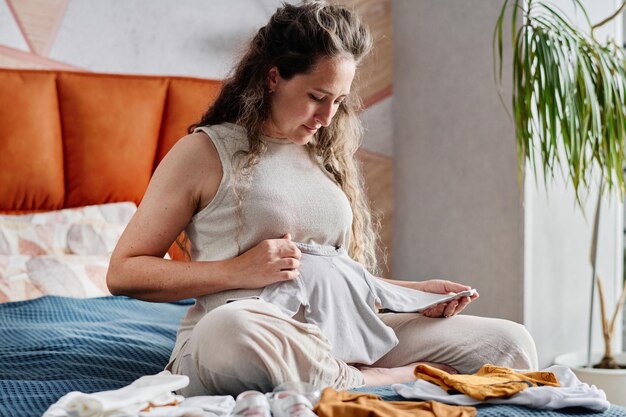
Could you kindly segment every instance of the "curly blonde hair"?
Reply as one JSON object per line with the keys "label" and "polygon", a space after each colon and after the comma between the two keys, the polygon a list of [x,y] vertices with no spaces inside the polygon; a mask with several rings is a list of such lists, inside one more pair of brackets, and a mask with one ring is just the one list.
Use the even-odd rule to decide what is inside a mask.
{"label": "curly blonde hair", "polygon": [[[243,160],[235,174],[238,181],[250,176],[253,168],[268,147],[262,137],[262,127],[270,113],[270,94],[267,87],[267,74],[271,68],[277,67],[281,77],[288,80],[296,75],[310,72],[321,58],[351,57],[357,65],[371,49],[372,39],[368,29],[354,12],[345,7],[317,0],[295,5],[285,4],[274,13],[267,25],[259,29],[246,52],[224,83],[218,97],[199,122],[189,127],[190,134],[196,127],[230,122],[244,127],[248,133],[249,149],[243,153]],[[311,141],[306,145],[310,154],[334,179],[348,198],[353,212],[349,253],[351,257],[362,264],[373,273],[379,273],[378,263],[376,258],[378,222],[374,221],[365,196],[362,178],[355,154],[362,142],[363,130],[358,115],[361,105],[360,99],[350,94],[340,105],[329,126],[320,128]],[[239,200],[238,222],[241,218],[241,192],[234,188]]]}

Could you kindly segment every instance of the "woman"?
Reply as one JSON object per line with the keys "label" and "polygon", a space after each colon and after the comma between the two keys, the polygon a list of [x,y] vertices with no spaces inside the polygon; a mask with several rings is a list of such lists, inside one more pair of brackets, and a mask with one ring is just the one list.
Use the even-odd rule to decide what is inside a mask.
{"label": "woman", "polygon": [[[268,391],[283,381],[299,380],[342,389],[363,385],[377,385],[410,380],[415,362],[428,361],[448,371],[475,372],[484,362],[519,368],[536,368],[536,355],[533,341],[522,326],[502,320],[457,315],[476,295],[430,308],[421,314],[380,314],[381,320],[395,332],[400,342],[374,364],[346,363],[332,356],[329,343],[316,326],[305,322],[299,314],[289,317],[267,302],[252,298],[272,283],[296,279],[302,254],[295,242],[345,247],[352,258],[370,271],[376,271],[375,235],[354,156],[363,134],[357,117],[358,101],[350,91],[356,68],[371,46],[370,34],[355,14],[343,7],[316,1],[281,7],[258,32],[217,99],[197,125],[173,147],[156,170],[140,206],[114,250],[107,280],[112,293],[153,301],[168,301],[194,297],[196,301],[181,324],[168,369],[190,376],[190,383],[182,395],[233,394],[252,389]],[[470,287],[443,280],[411,282],[385,280],[393,284],[435,293],[458,292]],[[191,263],[161,259],[183,229],[191,243]]]}

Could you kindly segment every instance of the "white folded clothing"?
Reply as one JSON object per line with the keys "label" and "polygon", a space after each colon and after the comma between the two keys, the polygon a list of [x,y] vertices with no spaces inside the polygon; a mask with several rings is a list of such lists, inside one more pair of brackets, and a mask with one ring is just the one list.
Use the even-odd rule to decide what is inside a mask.
{"label": "white folded clothing", "polygon": [[149,411],[139,413],[139,417],[185,417],[189,416],[208,417],[224,417],[228,416],[235,406],[235,398],[227,394],[227,396],[201,396],[189,397],[176,406],[160,407],[154,408]]}
{"label": "white folded clothing", "polygon": [[232,411],[235,405],[235,400],[233,396],[229,395],[223,396],[198,396],[186,398],[180,405],[182,407],[198,407],[205,411],[211,412],[219,416],[223,416],[226,415]]}
{"label": "white folded clothing", "polygon": [[482,401],[463,394],[449,394],[437,385],[424,380],[419,379],[410,384],[395,384],[391,387],[401,396],[408,399],[433,400],[449,404],[461,405],[496,404],[518,405],[542,409],[552,410],[569,407],[582,407],[597,411],[604,411],[609,409],[610,405],[603,390],[591,385],[581,382],[569,368],[555,365],[544,369],[545,372],[553,372],[559,381],[560,387],[543,386],[539,387],[529,387],[508,398],[492,398]]}
{"label": "white folded clothing", "polygon": [[98,392],[89,394],[78,392],[71,392],[62,397],[45,412],[43,417],[100,417],[117,415],[122,416],[136,416],[143,409],[150,405],[163,405],[175,400],[180,400],[184,398],[171,393],[188,385],[189,377],[182,375],[172,375],[168,370],[155,375],[143,376],[127,386],[116,390]]}

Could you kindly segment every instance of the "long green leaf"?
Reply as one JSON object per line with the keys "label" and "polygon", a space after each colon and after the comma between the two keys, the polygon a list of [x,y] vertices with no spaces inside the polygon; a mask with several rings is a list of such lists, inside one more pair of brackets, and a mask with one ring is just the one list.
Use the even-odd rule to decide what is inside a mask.
{"label": "long green leaf", "polygon": [[[615,43],[599,44],[592,35],[589,16],[580,0],[571,0],[576,9],[582,11],[590,33],[577,29],[552,2],[544,0],[528,0],[522,9],[519,0],[505,0],[499,15],[493,37],[494,52],[499,59],[497,68],[494,60],[494,70],[501,85],[502,78],[503,24],[507,10],[512,8],[511,37],[513,48],[513,85],[512,100],[518,157],[518,177],[521,181],[524,164],[528,161],[536,177],[538,167],[543,171],[546,183],[561,168],[575,190],[577,203],[582,205],[580,191],[589,187],[593,172],[597,170],[602,175],[607,191],[617,188],[621,198],[625,192],[623,173],[626,132],[626,71],[624,67],[624,54]],[[523,13],[522,20],[518,19],[517,13]]]}

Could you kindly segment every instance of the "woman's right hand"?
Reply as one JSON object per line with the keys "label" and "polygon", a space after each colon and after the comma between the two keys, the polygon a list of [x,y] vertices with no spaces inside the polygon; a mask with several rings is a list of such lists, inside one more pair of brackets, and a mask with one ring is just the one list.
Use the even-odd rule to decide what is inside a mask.
{"label": "woman's right hand", "polygon": [[261,288],[276,282],[292,280],[298,276],[299,259],[301,258],[301,253],[297,246],[292,242],[290,234],[286,234],[282,238],[276,239],[268,239],[261,242],[252,248],[231,260],[230,264],[232,276],[236,278],[240,283],[239,288]]}

